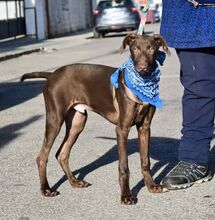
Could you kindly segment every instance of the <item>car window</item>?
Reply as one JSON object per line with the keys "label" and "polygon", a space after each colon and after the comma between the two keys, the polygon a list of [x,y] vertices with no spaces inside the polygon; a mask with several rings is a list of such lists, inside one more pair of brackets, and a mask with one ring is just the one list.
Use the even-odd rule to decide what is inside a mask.
{"label": "car window", "polygon": [[130,7],[134,6],[131,0],[111,0],[107,1],[100,1],[98,5],[98,7],[102,9],[107,8],[117,7],[121,7],[130,6]]}

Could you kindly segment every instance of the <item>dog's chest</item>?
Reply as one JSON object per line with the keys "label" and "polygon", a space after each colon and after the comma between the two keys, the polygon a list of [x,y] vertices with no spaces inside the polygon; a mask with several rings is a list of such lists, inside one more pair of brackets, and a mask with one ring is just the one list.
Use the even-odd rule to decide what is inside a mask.
{"label": "dog's chest", "polygon": [[134,119],[134,120],[133,124],[136,125],[142,122],[147,114],[149,110],[151,105],[149,103],[143,102],[143,104],[138,104],[136,115]]}

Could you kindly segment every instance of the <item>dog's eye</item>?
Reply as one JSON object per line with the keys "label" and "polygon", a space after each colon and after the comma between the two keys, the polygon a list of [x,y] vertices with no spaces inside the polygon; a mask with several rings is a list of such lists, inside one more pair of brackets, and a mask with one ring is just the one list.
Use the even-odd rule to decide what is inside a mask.
{"label": "dog's eye", "polygon": [[153,47],[149,47],[148,49],[150,53],[154,53],[156,49]]}
{"label": "dog's eye", "polygon": [[138,51],[136,50],[140,50],[140,48],[136,46],[134,46],[133,50]]}
{"label": "dog's eye", "polygon": [[140,48],[137,46],[135,46],[133,48],[132,47],[133,53],[138,54],[140,53]]}

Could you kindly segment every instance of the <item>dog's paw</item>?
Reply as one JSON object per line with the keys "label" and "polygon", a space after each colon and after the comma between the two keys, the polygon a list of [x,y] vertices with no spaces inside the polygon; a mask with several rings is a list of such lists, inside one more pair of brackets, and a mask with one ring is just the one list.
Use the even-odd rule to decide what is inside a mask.
{"label": "dog's paw", "polygon": [[50,189],[44,189],[42,190],[41,191],[42,195],[46,197],[54,197],[60,194],[58,191],[53,191]]}
{"label": "dog's paw", "polygon": [[127,196],[121,196],[121,204],[124,205],[132,205],[136,204],[138,200],[135,196],[131,195]]}
{"label": "dog's paw", "polygon": [[161,185],[152,185],[148,187],[149,192],[154,193],[162,193],[168,191],[168,190]]}
{"label": "dog's paw", "polygon": [[77,188],[85,188],[91,186],[91,184],[83,180],[76,180],[71,182],[72,187]]}

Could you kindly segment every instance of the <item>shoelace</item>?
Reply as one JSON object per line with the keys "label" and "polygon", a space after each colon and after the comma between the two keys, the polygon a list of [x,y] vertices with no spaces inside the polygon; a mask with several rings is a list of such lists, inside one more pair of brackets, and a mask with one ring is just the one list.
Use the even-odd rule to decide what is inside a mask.
{"label": "shoelace", "polygon": [[208,169],[203,166],[195,164],[189,164],[185,162],[181,161],[182,162],[179,162],[177,166],[172,170],[171,175],[175,175],[182,174],[186,176],[190,181],[195,181],[201,178],[206,174],[207,170]]}
{"label": "shoelace", "polygon": [[200,6],[211,7],[215,7],[215,3],[199,3],[198,1],[194,0],[186,0],[189,2],[196,8],[198,8]]}
{"label": "shoelace", "polygon": [[184,172],[185,170],[185,169],[189,168],[189,165],[186,163],[182,161],[180,161],[176,167],[172,170],[171,174],[175,174]]}

